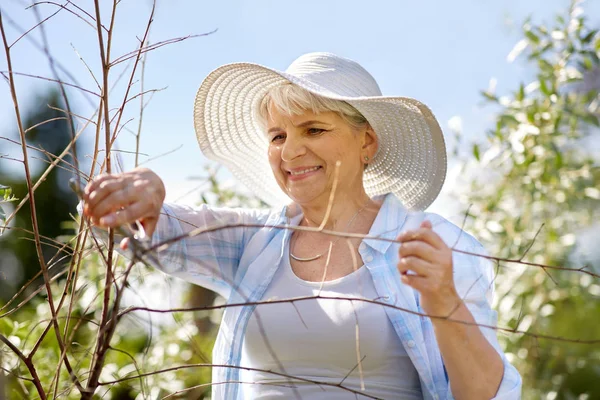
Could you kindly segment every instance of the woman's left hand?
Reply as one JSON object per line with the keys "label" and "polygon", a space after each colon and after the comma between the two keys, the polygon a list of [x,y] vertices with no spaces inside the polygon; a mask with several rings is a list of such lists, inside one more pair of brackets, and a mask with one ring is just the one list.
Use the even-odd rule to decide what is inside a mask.
{"label": "woman's left hand", "polygon": [[462,301],[455,288],[453,276],[453,270],[452,251],[432,229],[431,221],[423,221],[419,229],[402,233],[398,238],[400,242],[398,269],[401,275],[401,281],[421,293],[421,307],[429,315],[446,316],[456,309]]}

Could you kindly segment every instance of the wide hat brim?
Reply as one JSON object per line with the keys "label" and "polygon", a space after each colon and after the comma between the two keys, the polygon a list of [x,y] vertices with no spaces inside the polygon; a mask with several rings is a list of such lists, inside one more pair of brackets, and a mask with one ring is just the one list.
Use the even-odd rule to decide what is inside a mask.
{"label": "wide hat brim", "polygon": [[348,102],[365,116],[376,133],[379,143],[379,150],[364,172],[364,187],[369,196],[393,193],[401,200],[405,207],[411,210],[425,210],[439,194],[445,178],[447,165],[446,152],[443,135],[437,120],[427,106],[416,100],[404,97],[364,96],[340,96],[341,90],[316,84],[305,78],[252,63],[235,63],[222,66],[210,73],[202,83],[197,93],[194,108],[194,126],[201,150],[205,156],[226,166],[233,175],[260,199],[272,206],[288,204],[292,201],[281,189],[274,178],[268,159],[268,141],[255,116],[255,111],[270,88],[288,82],[295,84],[317,95]]}

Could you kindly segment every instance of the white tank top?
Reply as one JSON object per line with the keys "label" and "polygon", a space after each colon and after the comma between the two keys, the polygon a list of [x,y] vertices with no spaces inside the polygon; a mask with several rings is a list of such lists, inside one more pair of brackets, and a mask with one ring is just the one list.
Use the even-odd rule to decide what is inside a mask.
{"label": "white tank top", "polygon": [[[319,299],[299,301],[293,305],[289,303],[258,305],[249,321],[243,344],[242,367],[250,367],[279,372],[316,381],[338,384],[343,380],[343,386],[361,391],[361,374],[357,363],[360,358],[365,393],[381,399],[423,399],[418,374],[390,322],[382,306],[363,302],[353,302],[346,300]],[[364,266],[344,277],[322,283],[305,281],[296,276],[291,268],[288,246],[282,262],[262,300],[312,296],[320,294],[324,296],[349,297],[374,299],[378,297],[368,270]],[[337,387],[318,385],[298,380],[290,380],[270,373],[242,370],[241,377],[244,399],[276,400],[301,398],[314,400],[367,399]],[[361,356],[357,357],[357,335]]]}

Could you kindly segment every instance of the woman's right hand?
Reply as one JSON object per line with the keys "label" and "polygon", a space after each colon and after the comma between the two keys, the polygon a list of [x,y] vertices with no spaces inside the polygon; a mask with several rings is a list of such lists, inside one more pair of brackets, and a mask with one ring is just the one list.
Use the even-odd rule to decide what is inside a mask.
{"label": "woman's right hand", "polygon": [[84,191],[83,199],[84,203],[83,213],[95,224],[102,227],[114,227],[139,221],[143,225],[147,235],[152,235],[156,227],[166,193],[164,184],[158,175],[146,168],[138,168],[129,172],[114,174],[101,175],[89,182]]}

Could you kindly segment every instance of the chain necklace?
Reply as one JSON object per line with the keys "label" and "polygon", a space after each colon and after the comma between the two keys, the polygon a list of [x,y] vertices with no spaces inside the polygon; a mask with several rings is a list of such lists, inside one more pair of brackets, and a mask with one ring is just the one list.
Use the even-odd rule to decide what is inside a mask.
{"label": "chain necklace", "polygon": [[[290,254],[291,258],[297,261],[302,262],[307,262],[316,260],[320,258],[328,252],[329,250],[315,256],[309,257],[298,257],[293,254],[290,248]],[[348,230],[353,222],[356,218],[364,209],[369,203],[369,199],[353,216],[346,225],[345,230]],[[336,240],[331,242],[331,248],[342,238],[339,235]]]}

